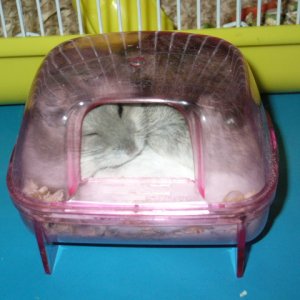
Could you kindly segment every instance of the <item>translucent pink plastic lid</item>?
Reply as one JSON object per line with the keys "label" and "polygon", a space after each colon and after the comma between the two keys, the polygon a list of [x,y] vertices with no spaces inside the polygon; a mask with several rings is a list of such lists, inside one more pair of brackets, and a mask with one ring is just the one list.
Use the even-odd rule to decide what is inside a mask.
{"label": "translucent pink plastic lid", "polygon": [[[63,43],[51,51],[42,64],[35,78],[27,104],[22,125],[10,166],[9,185],[17,203],[24,207],[41,208],[45,211],[65,211],[66,206],[79,212],[98,211],[107,208],[123,211],[127,205],[139,205],[148,211],[157,207],[191,209],[200,209],[202,215],[225,209],[239,210],[243,207],[266,205],[274,192],[277,180],[276,139],[270,123],[266,117],[253,76],[246,62],[237,48],[223,40],[207,36],[181,33],[161,32],[132,32],[87,36]],[[81,171],[82,123],[87,114],[95,108],[105,104],[132,105],[166,105],[177,109],[185,118],[190,134],[194,164],[193,178],[165,176],[147,177],[137,175],[126,178],[120,177],[84,178]]]}

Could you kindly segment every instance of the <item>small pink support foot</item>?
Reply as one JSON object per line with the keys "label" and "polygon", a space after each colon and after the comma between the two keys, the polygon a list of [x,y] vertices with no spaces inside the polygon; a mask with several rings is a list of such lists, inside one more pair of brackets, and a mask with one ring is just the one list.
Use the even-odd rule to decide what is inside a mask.
{"label": "small pink support foot", "polygon": [[246,229],[245,225],[244,220],[241,220],[241,222],[238,226],[237,241],[238,241],[237,248],[237,277],[240,278],[243,276],[245,268],[246,258]]}
{"label": "small pink support foot", "polygon": [[34,229],[39,249],[44,269],[47,274],[51,274],[54,266],[57,253],[58,249],[58,245],[57,244],[49,243],[46,238],[42,228],[40,224],[36,222],[34,224]]}

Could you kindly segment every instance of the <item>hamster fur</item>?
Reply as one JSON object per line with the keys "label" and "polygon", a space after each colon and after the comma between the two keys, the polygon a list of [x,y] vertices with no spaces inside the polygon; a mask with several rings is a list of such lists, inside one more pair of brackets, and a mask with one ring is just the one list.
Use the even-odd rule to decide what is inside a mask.
{"label": "hamster fur", "polygon": [[147,124],[147,143],[152,150],[162,156],[171,158],[178,163],[190,169],[193,169],[193,161],[192,148],[188,125],[182,114],[175,108],[164,105],[149,105],[144,109],[146,110]]}
{"label": "hamster fur", "polygon": [[[94,174],[94,177],[183,177],[194,179],[192,151],[188,128],[184,118],[175,108],[164,105],[123,105],[118,107],[113,105],[105,105],[102,110],[101,107],[92,112],[83,123],[83,135],[82,156],[81,165],[83,170],[82,174]],[[108,123],[104,127],[110,126],[106,131],[102,139],[97,136],[90,136],[90,132],[97,130],[104,121]],[[123,111],[120,117],[117,112],[121,106]],[[128,154],[128,149],[136,148],[137,151],[133,151]],[[105,129],[100,129],[101,133]],[[101,121],[97,120],[102,117]],[[93,173],[89,171],[93,169]]]}
{"label": "hamster fur", "polygon": [[82,178],[93,176],[98,170],[109,168],[116,168],[131,160],[141,153],[145,146],[145,113],[142,107],[137,105],[128,106],[122,105],[111,104],[99,106],[90,111],[83,120],[82,131],[81,164],[81,174]]}

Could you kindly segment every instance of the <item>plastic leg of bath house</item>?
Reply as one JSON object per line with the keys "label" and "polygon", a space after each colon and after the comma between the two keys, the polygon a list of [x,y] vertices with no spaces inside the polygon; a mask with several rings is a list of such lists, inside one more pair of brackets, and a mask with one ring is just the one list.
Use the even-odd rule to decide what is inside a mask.
{"label": "plastic leg of bath house", "polygon": [[246,229],[244,221],[240,221],[242,222],[238,225],[237,240],[238,241],[237,248],[237,267],[236,274],[239,278],[243,276],[245,268],[246,260],[246,255],[247,251],[246,244]]}
{"label": "plastic leg of bath house", "polygon": [[51,274],[54,266],[58,249],[59,245],[52,242],[48,242],[46,237],[40,224],[36,222],[35,221],[34,228],[35,234],[37,241],[42,261],[44,269],[47,274]]}

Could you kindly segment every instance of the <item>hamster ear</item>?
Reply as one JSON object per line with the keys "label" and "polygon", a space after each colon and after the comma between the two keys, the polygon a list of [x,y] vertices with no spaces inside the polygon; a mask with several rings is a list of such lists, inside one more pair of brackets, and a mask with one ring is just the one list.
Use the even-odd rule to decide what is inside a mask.
{"label": "hamster ear", "polygon": [[[94,109],[100,109],[103,117],[115,117],[119,118],[120,114],[124,113],[123,112],[123,107],[121,105],[117,104],[106,104],[99,106]],[[106,114],[105,116],[102,114]]]}

